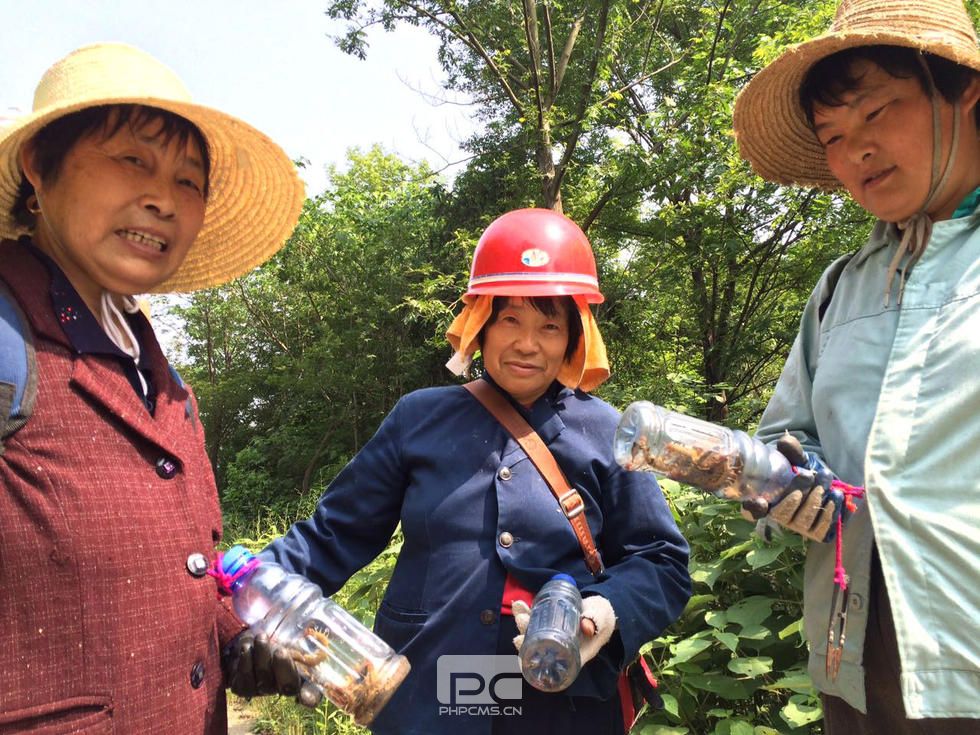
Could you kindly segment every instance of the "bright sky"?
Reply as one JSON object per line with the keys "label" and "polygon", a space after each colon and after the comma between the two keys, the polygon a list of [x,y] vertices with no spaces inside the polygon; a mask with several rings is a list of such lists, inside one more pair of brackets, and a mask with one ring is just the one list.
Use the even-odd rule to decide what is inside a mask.
{"label": "bright sky", "polygon": [[407,27],[394,33],[372,32],[367,62],[342,54],[326,34],[339,30],[324,14],[325,0],[0,0],[5,59],[0,66],[0,116],[7,117],[30,110],[36,84],[49,65],[79,46],[99,41],[123,41],[142,48],[175,70],[197,101],[240,117],[276,140],[293,159],[304,157],[312,163],[303,174],[310,195],[322,191],[325,166],[343,163],[348,147],[367,148],[376,143],[410,161],[427,160],[436,170],[464,158],[457,145],[473,128],[467,117],[469,109],[455,104],[433,104],[431,97],[441,97],[435,41],[421,31]]}

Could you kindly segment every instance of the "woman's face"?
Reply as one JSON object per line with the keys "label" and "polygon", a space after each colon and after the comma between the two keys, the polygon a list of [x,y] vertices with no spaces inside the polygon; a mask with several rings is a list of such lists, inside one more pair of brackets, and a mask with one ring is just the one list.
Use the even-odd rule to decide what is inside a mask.
{"label": "woman's face", "polygon": [[564,361],[569,338],[568,314],[564,304],[558,303],[556,316],[549,317],[524,299],[514,298],[508,300],[494,322],[485,328],[481,348],[485,368],[493,380],[521,404],[530,405],[542,395],[556,378]]}
{"label": "woman's face", "polygon": [[[871,61],[856,61],[852,70],[861,80],[858,88],[841,95],[845,104],[838,106],[815,105],[814,128],[825,152],[829,169],[860,205],[880,219],[897,223],[916,213],[924,204],[929,191],[933,152],[933,113],[931,101],[916,78],[895,78]],[[962,199],[979,184],[980,170],[973,109],[980,94],[980,84],[975,80],[961,98],[960,140],[951,178],[929,210],[934,219],[948,218]],[[952,134],[953,106],[940,97],[942,140],[941,162],[944,167],[949,156]]]}
{"label": "woman's face", "polygon": [[151,291],[178,270],[202,226],[205,212],[205,173],[200,149],[192,139],[182,145],[177,135],[168,140],[160,134],[161,121],[150,121],[138,128],[125,124],[108,139],[99,131],[80,139],[63,159],[60,170],[45,184],[33,163],[30,144],[24,146],[21,163],[26,177],[34,187],[41,210],[35,231],[35,243],[58,263],[93,312],[97,314],[102,290],[129,295]]}

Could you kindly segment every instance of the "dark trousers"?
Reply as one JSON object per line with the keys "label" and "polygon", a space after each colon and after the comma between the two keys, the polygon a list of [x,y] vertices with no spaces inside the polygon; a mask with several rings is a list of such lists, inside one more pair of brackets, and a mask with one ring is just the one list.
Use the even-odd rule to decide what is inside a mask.
{"label": "dark trousers", "polygon": [[[619,697],[615,696],[605,701],[588,697],[569,697],[560,693],[547,693],[539,691],[525,682],[521,704],[522,715],[501,715],[493,718],[492,735],[622,735],[625,731]],[[512,616],[502,614],[497,653],[501,655],[512,655],[516,653],[512,640],[518,633]]]}
{"label": "dark trousers", "polygon": [[876,548],[872,558],[870,601],[868,624],[863,655],[864,660],[868,714],[863,714],[838,697],[823,695],[825,734],[831,735],[980,735],[980,720],[957,718],[908,719],[905,715],[900,686],[901,669],[894,623]]}

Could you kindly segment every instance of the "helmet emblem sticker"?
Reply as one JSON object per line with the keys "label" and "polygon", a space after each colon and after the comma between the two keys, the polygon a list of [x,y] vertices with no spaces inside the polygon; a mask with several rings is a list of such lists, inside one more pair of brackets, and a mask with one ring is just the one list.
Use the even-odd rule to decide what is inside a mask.
{"label": "helmet emblem sticker", "polygon": [[536,248],[531,248],[522,252],[521,257],[521,261],[525,266],[532,267],[541,267],[546,265],[550,262],[550,257],[546,251]]}

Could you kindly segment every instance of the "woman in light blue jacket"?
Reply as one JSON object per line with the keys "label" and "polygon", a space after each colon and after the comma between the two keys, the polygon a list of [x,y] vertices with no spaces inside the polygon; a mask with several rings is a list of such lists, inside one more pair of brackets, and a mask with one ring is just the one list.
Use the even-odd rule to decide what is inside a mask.
{"label": "woman in light blue jacket", "polygon": [[[759,73],[737,99],[734,125],[741,153],[765,179],[844,190],[879,220],[866,246],[830,266],[810,297],[794,347],[758,430],[761,439],[774,442],[788,430],[807,452],[796,461],[828,466],[842,481],[865,487],[865,496],[850,513],[840,493],[821,487],[789,495],[770,510],[770,518],[812,539],[806,569],[805,624],[811,647],[810,674],[823,696],[826,733],[977,733],[980,729],[980,588],[975,570],[980,562],[980,342],[980,141],[980,53],[974,28],[960,0],[844,0],[830,32],[790,50]],[[843,512],[840,563],[834,536]],[[850,579],[833,581],[844,565]]]}

